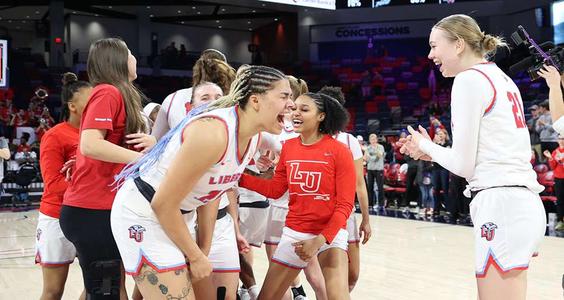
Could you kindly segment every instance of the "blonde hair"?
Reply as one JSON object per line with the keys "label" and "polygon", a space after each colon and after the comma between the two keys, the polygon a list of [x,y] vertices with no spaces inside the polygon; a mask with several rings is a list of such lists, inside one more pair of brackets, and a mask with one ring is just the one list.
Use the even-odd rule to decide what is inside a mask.
{"label": "blonde hair", "polygon": [[295,77],[290,75],[286,76],[289,81],[291,90],[292,90],[292,97],[294,101],[296,99],[301,95],[309,92],[307,84],[304,80]]}
{"label": "blonde hair", "polygon": [[441,29],[447,33],[449,39],[453,41],[460,39],[464,41],[473,52],[483,57],[496,55],[495,54],[497,47],[508,47],[502,37],[487,34],[481,30],[476,21],[470,16],[462,14],[455,14],[444,18],[435,24],[433,28]]}
{"label": "blonde hair", "polygon": [[222,90],[224,94],[228,94],[230,86],[236,76],[236,72],[230,65],[223,61],[218,59],[205,57],[203,56],[197,60],[193,67],[193,86],[196,86],[205,81],[214,83],[218,85]]}

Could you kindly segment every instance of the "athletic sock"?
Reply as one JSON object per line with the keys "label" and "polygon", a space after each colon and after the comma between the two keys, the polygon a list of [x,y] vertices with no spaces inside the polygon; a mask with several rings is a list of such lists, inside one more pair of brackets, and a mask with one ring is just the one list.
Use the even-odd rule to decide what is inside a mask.
{"label": "athletic sock", "polygon": [[295,298],[300,295],[305,297],[306,295],[306,294],[304,290],[302,285],[300,283],[300,285],[296,287],[292,287],[291,290],[292,290],[293,298]]}
{"label": "athletic sock", "polygon": [[258,297],[260,290],[260,288],[256,285],[255,285],[248,288],[248,293],[250,297],[251,300],[256,300]]}

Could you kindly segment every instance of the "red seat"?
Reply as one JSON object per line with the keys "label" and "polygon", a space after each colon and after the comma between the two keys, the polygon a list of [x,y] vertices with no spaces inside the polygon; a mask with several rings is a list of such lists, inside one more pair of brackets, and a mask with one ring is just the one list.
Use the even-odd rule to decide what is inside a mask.
{"label": "red seat", "polygon": [[553,196],[541,196],[541,200],[544,201],[548,202],[552,202],[556,203],[557,199],[557,197]]}

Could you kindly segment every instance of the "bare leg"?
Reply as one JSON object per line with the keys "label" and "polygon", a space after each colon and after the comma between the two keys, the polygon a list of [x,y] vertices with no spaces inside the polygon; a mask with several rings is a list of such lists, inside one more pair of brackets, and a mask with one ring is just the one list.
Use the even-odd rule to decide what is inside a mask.
{"label": "bare leg", "polygon": [[324,276],[328,299],[335,300],[349,300],[350,296],[348,290],[348,264],[346,251],[338,248],[331,248],[318,255],[319,262]]}
{"label": "bare leg", "polygon": [[360,263],[359,262],[359,243],[348,243],[348,257],[349,261],[348,266],[349,269],[348,274],[348,278],[349,292],[352,292],[358,280],[359,276]]}
{"label": "bare leg", "polygon": [[477,278],[479,300],[486,300],[502,299],[509,300],[522,300],[526,299],[527,279],[527,270],[515,270],[504,273],[500,272],[497,268],[490,267],[487,272],[485,278]]}
{"label": "bare leg", "polygon": [[[267,255],[269,262],[271,262],[271,260],[277,248],[277,245],[270,244],[266,244],[265,247]],[[288,289],[284,295],[285,296],[281,299],[291,300],[293,297],[290,289]],[[292,284],[295,284],[295,278],[292,282]],[[298,283],[299,285],[299,281],[298,279]]]}
{"label": "bare leg", "polygon": [[304,271],[307,281],[309,282],[315,293],[317,300],[324,300],[328,299],[326,289],[324,277],[317,257],[314,256],[308,264]]}
{"label": "bare leg", "polygon": [[179,270],[158,273],[148,265],[144,264],[138,276],[134,276],[134,279],[141,293],[145,299],[187,299],[194,300],[195,298],[190,279],[186,268]]}
{"label": "bare leg", "polygon": [[69,265],[63,265],[65,266],[52,267],[48,267],[42,266],[43,280],[43,288],[40,300],[57,300],[61,299],[63,294],[66,280],[68,275]]}
{"label": "bare leg", "polygon": [[[217,291],[218,287],[226,287],[226,293],[225,300],[235,300],[236,296],[239,279],[239,272],[229,272],[225,273],[217,272],[213,272],[211,276],[212,281],[214,286],[213,290]],[[217,299],[217,296],[213,296],[215,297],[211,299]]]}
{"label": "bare leg", "polygon": [[282,298],[288,290],[293,279],[295,279],[301,270],[288,268],[276,263],[271,262],[264,282],[260,293],[258,299],[261,300],[278,300]]}

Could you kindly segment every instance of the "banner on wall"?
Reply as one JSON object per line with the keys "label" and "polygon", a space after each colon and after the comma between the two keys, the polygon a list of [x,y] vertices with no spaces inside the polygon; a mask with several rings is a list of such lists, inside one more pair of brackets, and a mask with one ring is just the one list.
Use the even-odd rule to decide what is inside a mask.
{"label": "banner on wall", "polygon": [[261,0],[259,1],[267,2],[271,2],[289,5],[291,5],[309,7],[334,10],[336,9],[336,1],[334,0]]}
{"label": "banner on wall", "polygon": [[7,49],[8,51],[7,44],[7,40],[0,40],[0,88],[4,88],[7,87],[7,68],[8,64],[7,60],[8,58]]}
{"label": "banner on wall", "polygon": [[416,38],[428,37],[432,27],[435,24],[434,20],[426,20],[422,21],[409,21],[399,22],[377,23],[340,24],[334,25],[322,25],[310,27],[310,43],[350,41],[366,40],[370,38],[374,40],[393,39]]}

